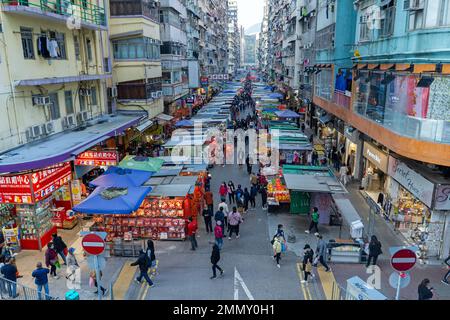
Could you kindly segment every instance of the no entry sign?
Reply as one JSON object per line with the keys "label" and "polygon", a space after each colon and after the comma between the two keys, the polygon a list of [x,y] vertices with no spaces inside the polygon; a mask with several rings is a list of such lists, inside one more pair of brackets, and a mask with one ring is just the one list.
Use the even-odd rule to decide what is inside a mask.
{"label": "no entry sign", "polygon": [[394,253],[391,259],[391,262],[392,266],[396,271],[400,272],[404,272],[408,271],[413,268],[417,261],[417,258],[415,252],[409,249],[400,249],[400,250]]}
{"label": "no entry sign", "polygon": [[95,234],[88,234],[82,238],[82,246],[84,250],[88,253],[92,255],[99,255],[104,252],[105,247],[105,243],[103,239],[99,236]]}

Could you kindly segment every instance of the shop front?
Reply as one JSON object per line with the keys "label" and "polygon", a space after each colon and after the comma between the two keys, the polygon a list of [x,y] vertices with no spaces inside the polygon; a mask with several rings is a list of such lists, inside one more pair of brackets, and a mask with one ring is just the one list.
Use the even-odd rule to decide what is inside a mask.
{"label": "shop front", "polygon": [[425,168],[404,162],[390,155],[388,172],[390,177],[387,186],[389,197],[385,200],[384,207],[384,211],[394,225],[395,229],[402,233],[407,241],[419,248],[419,257],[422,262],[426,262],[429,258],[444,258],[448,256],[450,246],[449,227],[450,222],[449,215],[450,206],[446,203],[447,196],[450,186],[442,184],[446,181],[442,174],[437,174]]}
{"label": "shop front", "polygon": [[388,154],[369,142],[365,141],[363,146],[364,170],[364,175],[362,179],[362,186],[369,197],[379,204],[383,203],[383,200],[386,195],[384,194],[386,179],[387,179],[388,163],[389,158]]}
{"label": "shop front", "polygon": [[72,168],[70,163],[67,162],[49,167],[43,170],[34,171],[27,174],[0,176],[0,204],[10,204],[14,205],[16,214],[16,220],[19,230],[20,247],[23,249],[36,250],[41,250],[51,239],[51,235],[56,232],[56,227],[73,227],[77,222],[75,218],[69,215],[72,204],[70,183],[72,179]]}

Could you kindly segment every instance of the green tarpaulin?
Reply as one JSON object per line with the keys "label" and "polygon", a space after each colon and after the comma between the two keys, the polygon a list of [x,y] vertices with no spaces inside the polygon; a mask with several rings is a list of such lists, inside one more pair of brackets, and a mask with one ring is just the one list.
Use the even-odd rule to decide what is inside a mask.
{"label": "green tarpaulin", "polygon": [[158,172],[164,163],[164,160],[158,158],[154,158],[130,155],[126,157],[119,163],[119,167],[122,168],[132,169],[153,172]]}

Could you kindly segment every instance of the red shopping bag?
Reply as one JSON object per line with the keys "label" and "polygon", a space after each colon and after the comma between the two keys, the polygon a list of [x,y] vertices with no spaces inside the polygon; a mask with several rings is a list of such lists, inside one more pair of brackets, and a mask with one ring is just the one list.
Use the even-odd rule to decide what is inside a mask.
{"label": "red shopping bag", "polygon": [[64,248],[63,252],[66,257],[68,254],[68,248]]}

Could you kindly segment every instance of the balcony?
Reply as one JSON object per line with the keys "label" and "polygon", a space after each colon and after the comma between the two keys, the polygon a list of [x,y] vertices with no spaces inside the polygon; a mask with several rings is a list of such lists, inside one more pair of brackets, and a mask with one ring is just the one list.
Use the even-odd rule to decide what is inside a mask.
{"label": "balcony", "polygon": [[132,83],[120,83],[117,85],[118,95],[118,100],[148,100],[155,99],[152,97],[152,93],[162,91],[162,87],[161,83],[148,84],[141,82],[136,82]]}
{"label": "balcony", "polygon": [[111,17],[118,17],[139,16],[143,16],[148,18],[158,23],[159,23],[159,11],[155,4],[157,2],[150,0],[110,0],[110,13]]}
{"label": "balcony", "polygon": [[163,92],[164,97],[168,97],[171,98],[186,94],[187,94],[186,90],[182,87],[184,87],[184,84],[181,82],[177,84],[163,84],[162,90]]}
{"label": "balcony", "polygon": [[160,0],[160,6],[163,8],[172,8],[178,12],[184,17],[187,15],[186,8],[180,1],[176,0]]}
{"label": "balcony", "polygon": [[349,109],[351,108],[351,102],[352,96],[350,91],[342,91],[335,89],[333,98],[333,102],[338,105],[346,108]]}
{"label": "balcony", "polygon": [[177,42],[186,45],[187,41],[186,33],[178,28],[169,24],[165,23],[160,25],[161,31],[161,40],[165,42],[169,41],[173,42]]}
{"label": "balcony", "polygon": [[74,17],[74,27],[78,27],[77,24],[81,27],[88,29],[97,30],[99,29],[106,30],[106,19],[104,7],[100,7],[87,1],[81,5],[75,4],[71,4],[70,2],[41,0],[0,0],[2,6],[1,10],[4,12],[8,12],[13,13],[56,21],[66,24],[69,22],[68,17]]}

